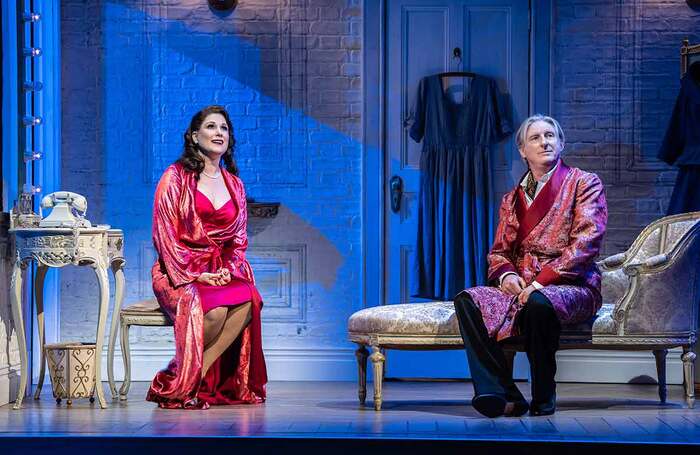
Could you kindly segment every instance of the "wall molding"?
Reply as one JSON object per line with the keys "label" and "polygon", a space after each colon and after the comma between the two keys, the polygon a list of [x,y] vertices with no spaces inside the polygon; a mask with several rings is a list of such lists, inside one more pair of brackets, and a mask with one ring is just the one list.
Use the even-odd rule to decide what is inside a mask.
{"label": "wall molding", "polygon": [[[251,265],[256,272],[256,284],[260,293],[264,296],[266,309],[263,319],[263,323],[275,323],[279,322],[290,323],[306,323],[307,307],[307,287],[308,277],[307,244],[268,245],[256,244],[248,249],[247,256]],[[270,281],[275,283],[266,282],[266,278]]]}
{"label": "wall molding", "polygon": [[[643,153],[643,139],[642,122],[644,117],[643,80],[645,74],[643,70],[643,51],[645,31],[644,1],[639,0],[631,0],[627,2],[617,2],[616,10],[616,33],[615,59],[617,75],[616,79],[613,115],[614,119],[615,168],[614,168],[615,184],[640,183],[636,171],[658,173],[656,185],[672,186],[675,180],[675,173],[663,173],[669,169],[668,165],[657,159]],[[631,121],[625,123],[625,119],[631,117]],[[679,38],[678,47],[682,44]]]}
{"label": "wall molding", "polygon": [[[634,378],[647,376],[655,380],[657,379],[655,359],[651,351],[615,351],[593,350],[565,350],[557,353],[557,381],[564,382],[620,383],[627,383]],[[682,384],[683,380],[682,364],[680,357],[682,353],[681,349],[677,348],[669,350],[666,362],[667,378],[667,384]]]}
{"label": "wall molding", "polygon": [[[558,372],[557,382],[627,383],[635,378],[648,377],[656,381],[656,370],[654,356],[650,351],[610,351],[588,350],[568,350],[557,353]],[[265,355],[270,381],[357,381],[357,367],[354,348],[273,348],[265,350]],[[174,354],[174,348],[135,346],[131,349],[132,381],[150,381],[157,371],[165,367]],[[671,349],[667,358],[667,384],[682,384],[682,374],[681,349]],[[522,353],[517,356],[516,378],[528,378],[527,358]],[[119,382],[123,376],[123,365],[120,350],[115,352],[115,377]],[[103,358],[103,381],[106,381],[106,354]],[[371,380],[371,364],[368,362],[368,380]],[[387,359],[390,364],[394,351],[390,350]]]}
{"label": "wall molding", "polygon": [[[354,348],[273,348],[264,350],[269,380],[274,381],[344,381],[357,379],[357,368]],[[133,346],[131,350],[131,361],[132,381],[151,381],[157,371],[166,367],[174,355],[174,348],[166,347],[155,347]],[[115,379],[120,382],[123,376],[123,362],[120,350],[115,350]],[[103,358],[103,381],[107,381],[106,370],[106,349]]]}
{"label": "wall molding", "polygon": [[0,368],[0,406],[16,400],[20,379],[19,372],[20,368],[19,364],[15,365],[10,365]]}

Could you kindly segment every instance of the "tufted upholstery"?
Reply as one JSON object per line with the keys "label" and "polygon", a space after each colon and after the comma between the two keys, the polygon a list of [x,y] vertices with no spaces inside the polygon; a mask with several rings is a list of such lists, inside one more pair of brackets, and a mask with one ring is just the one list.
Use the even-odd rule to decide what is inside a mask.
{"label": "tufted upholstery", "polygon": [[378,333],[401,334],[430,335],[459,335],[459,327],[452,302],[429,302],[420,304],[405,304],[389,305],[364,309],[353,314],[350,318],[348,324],[348,330],[352,333]]}
{"label": "tufted upholstery", "polygon": [[[682,346],[687,400],[694,400],[694,347],[698,325],[698,304],[700,300],[700,211],[663,218],[652,223],[643,230],[627,251],[607,258],[599,263],[603,276],[602,287],[603,305],[594,318],[584,324],[562,327],[561,348],[587,348],[653,350],[657,360],[660,399],[665,402],[665,359],[667,348]],[[453,349],[462,347],[462,341],[452,301],[388,305],[363,309],[353,314],[348,321],[349,338],[360,346],[357,353],[360,376],[360,402],[365,400],[365,365],[368,354],[365,346],[371,347],[375,376],[375,409],[380,409],[385,349]],[[511,351],[519,348],[516,338],[503,343],[504,349]]]}
{"label": "tufted upholstery", "polygon": [[[458,324],[453,304],[450,300],[446,302],[431,302],[416,304],[399,304],[368,308],[355,313],[350,317],[347,330],[351,333],[375,333],[422,336],[445,335],[460,336]],[[608,303],[603,305],[595,319],[585,323],[564,327],[564,333],[573,332],[577,333],[591,330],[595,333],[614,333],[614,325],[612,319],[613,304]]]}

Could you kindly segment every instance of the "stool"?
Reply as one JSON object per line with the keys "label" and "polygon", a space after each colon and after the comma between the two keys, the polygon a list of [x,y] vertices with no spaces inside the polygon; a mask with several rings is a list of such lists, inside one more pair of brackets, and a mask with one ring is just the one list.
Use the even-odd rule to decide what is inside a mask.
{"label": "stool", "polygon": [[[161,327],[174,325],[161,309],[158,303],[154,298],[149,300],[139,301],[120,310],[119,314],[120,328],[120,343],[124,365],[124,379],[119,391],[119,400],[126,400],[131,381],[131,370],[129,340],[129,327],[133,325],[142,326],[156,326]],[[113,361],[114,355],[113,347],[108,353],[109,358]]]}

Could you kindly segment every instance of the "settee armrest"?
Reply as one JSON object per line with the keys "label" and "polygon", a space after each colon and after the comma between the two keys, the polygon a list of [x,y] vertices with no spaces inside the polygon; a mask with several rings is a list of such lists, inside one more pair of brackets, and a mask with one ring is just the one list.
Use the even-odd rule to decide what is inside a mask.
{"label": "settee armrest", "polygon": [[670,259],[669,254],[660,254],[647,258],[646,260],[627,264],[623,268],[626,275],[634,275],[641,272],[648,272],[661,267],[669,263]]}
{"label": "settee armrest", "polygon": [[620,267],[627,259],[627,255],[624,251],[623,253],[619,253],[608,257],[599,262],[599,266],[604,269],[608,270]]}

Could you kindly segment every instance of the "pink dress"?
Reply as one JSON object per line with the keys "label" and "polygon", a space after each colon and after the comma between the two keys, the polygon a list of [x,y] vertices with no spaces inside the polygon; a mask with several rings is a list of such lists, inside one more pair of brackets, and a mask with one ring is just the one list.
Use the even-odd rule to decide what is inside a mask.
{"label": "pink dress", "polygon": [[[225,286],[213,286],[195,282],[200,295],[203,315],[217,307],[239,305],[251,301],[252,297],[251,284],[242,280],[234,278]],[[238,209],[231,199],[219,208],[215,209],[212,203],[201,191],[197,190],[195,196],[195,210],[200,217],[205,231],[208,234],[233,223],[238,214]],[[220,247],[226,247],[215,238],[209,237]]]}
{"label": "pink dress", "polygon": [[[246,229],[247,223],[246,195],[242,180],[222,168],[223,179],[233,200],[223,223],[219,216],[224,210],[207,209],[208,199],[200,202],[199,209],[210,214],[203,221],[196,208],[197,184],[196,173],[188,170],[178,162],[166,168],[157,186],[154,199],[152,236],[158,257],[152,268],[153,291],[161,307],[174,323],[175,357],[154,377],[146,399],[164,408],[178,408],[207,407],[211,405],[252,404],[265,402],[267,375],[262,343],[261,322],[262,299],[256,288],[252,269],[246,258],[248,242]],[[249,283],[251,294],[251,320],[238,338],[214,363],[202,379],[201,372],[204,347],[202,299],[196,281],[202,272],[216,272],[223,267],[229,268],[233,279]],[[231,300],[227,304],[245,299]],[[236,218],[229,222],[234,213]]]}

